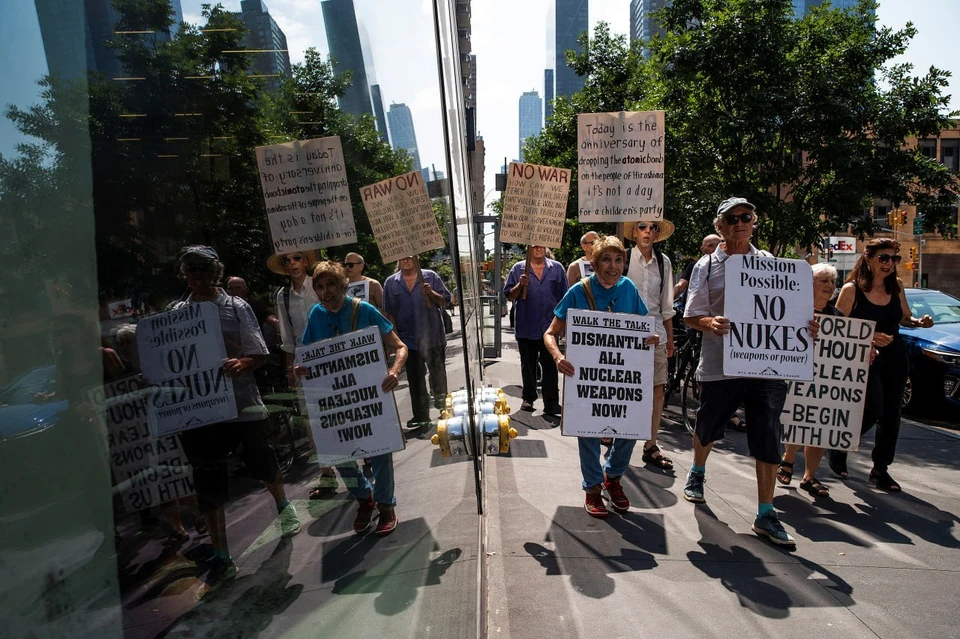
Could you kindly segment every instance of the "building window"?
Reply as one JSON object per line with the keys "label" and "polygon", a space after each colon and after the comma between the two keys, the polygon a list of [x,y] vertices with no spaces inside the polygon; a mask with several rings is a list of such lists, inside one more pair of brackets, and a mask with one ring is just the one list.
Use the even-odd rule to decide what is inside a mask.
{"label": "building window", "polygon": [[929,158],[936,159],[936,140],[932,139],[921,139],[918,144],[918,148],[921,154]]}
{"label": "building window", "polygon": [[960,169],[958,166],[958,160],[960,160],[960,140],[954,139],[950,140],[941,140],[941,162],[950,170],[956,172]]}

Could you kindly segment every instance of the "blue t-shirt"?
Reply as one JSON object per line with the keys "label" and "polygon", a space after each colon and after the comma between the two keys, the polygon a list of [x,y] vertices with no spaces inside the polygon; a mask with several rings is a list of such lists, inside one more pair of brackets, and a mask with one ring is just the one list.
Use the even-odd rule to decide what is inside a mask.
{"label": "blue t-shirt", "polygon": [[[601,285],[595,274],[590,276],[589,280],[597,311],[624,313],[647,315],[648,311],[640,296],[636,286],[629,278],[622,276],[614,286],[606,288]],[[554,315],[559,319],[566,321],[567,311],[571,309],[591,310],[582,282],[578,282],[566,291],[566,293],[554,310]]]}
{"label": "blue t-shirt", "polygon": [[[352,305],[354,297],[346,296],[345,300],[339,311],[331,313],[321,304],[314,305],[308,316],[307,325],[301,340],[304,345],[345,334],[351,332]],[[357,325],[358,330],[377,325],[383,337],[393,330],[393,324],[388,320],[373,306],[367,302],[361,300],[358,312]]]}

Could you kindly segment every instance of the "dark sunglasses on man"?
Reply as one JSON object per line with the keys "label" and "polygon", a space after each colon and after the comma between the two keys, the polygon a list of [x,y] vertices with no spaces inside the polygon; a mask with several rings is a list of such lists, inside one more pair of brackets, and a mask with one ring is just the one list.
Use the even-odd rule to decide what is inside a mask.
{"label": "dark sunglasses on man", "polygon": [[733,214],[728,214],[724,216],[724,221],[729,225],[735,225],[739,221],[745,224],[752,222],[755,218],[755,214],[748,212],[739,215]]}
{"label": "dark sunglasses on man", "polygon": [[894,264],[898,264],[903,260],[901,255],[880,254],[876,256],[881,264],[886,264],[892,261]]}
{"label": "dark sunglasses on man", "polygon": [[294,255],[284,256],[280,259],[280,264],[285,266],[290,264],[294,262],[298,263],[302,261],[302,255],[298,254],[292,254]]}
{"label": "dark sunglasses on man", "polygon": [[355,262],[344,262],[344,267],[349,268],[354,268],[352,267],[357,266],[361,263]]}
{"label": "dark sunglasses on man", "polygon": [[659,224],[655,223],[650,223],[640,222],[636,224],[636,228],[642,232],[648,228],[653,232],[659,232],[660,228]]}

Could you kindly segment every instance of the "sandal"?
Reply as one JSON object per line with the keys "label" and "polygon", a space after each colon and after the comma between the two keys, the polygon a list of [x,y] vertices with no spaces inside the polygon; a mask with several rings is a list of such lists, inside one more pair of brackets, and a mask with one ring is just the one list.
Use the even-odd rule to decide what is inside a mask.
{"label": "sandal", "polygon": [[846,453],[841,454],[832,454],[828,455],[828,464],[831,470],[840,478],[847,478],[848,476]]}
{"label": "sandal", "polygon": [[794,464],[795,463],[787,462],[782,458],[778,467],[776,476],[779,483],[785,486],[791,484],[793,472]]}
{"label": "sandal", "polygon": [[801,481],[799,488],[804,490],[815,497],[823,497],[829,495],[829,489],[825,486],[817,479],[815,477],[808,480]]}
{"label": "sandal", "polygon": [[870,483],[875,484],[881,489],[890,492],[901,492],[901,486],[885,471],[879,471],[871,470],[869,474],[869,479]]}
{"label": "sandal", "polygon": [[734,430],[740,432],[747,432],[747,426],[745,421],[740,419],[738,416],[734,415],[732,418],[727,421],[727,425]]}
{"label": "sandal", "polygon": [[612,446],[613,440],[613,438],[601,438],[600,440],[602,445],[609,447]]}
{"label": "sandal", "polygon": [[669,470],[673,468],[673,463],[671,459],[663,456],[658,446],[655,444],[651,446],[643,448],[642,457],[642,461],[646,463],[660,468],[665,470]]}

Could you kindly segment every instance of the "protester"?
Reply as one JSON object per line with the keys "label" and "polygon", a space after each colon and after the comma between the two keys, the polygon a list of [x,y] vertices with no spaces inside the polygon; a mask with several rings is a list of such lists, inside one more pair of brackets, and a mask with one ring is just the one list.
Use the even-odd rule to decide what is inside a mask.
{"label": "protester", "polygon": [[[685,267],[674,286],[674,299],[678,298],[687,291],[692,274],[692,272],[697,260],[693,260]],[[700,249],[701,256],[712,254],[721,241],[721,237],[715,234],[711,234],[704,237]]]}
{"label": "protester", "polygon": [[239,297],[249,304],[253,310],[261,328],[265,323],[278,324],[278,320],[275,315],[271,314],[268,305],[257,299],[251,299],[249,295],[249,287],[245,280],[238,276],[231,276],[226,278],[225,289],[228,295]]}
{"label": "protester", "polygon": [[347,277],[348,284],[356,284],[362,282],[366,282],[367,296],[363,299],[375,306],[378,310],[382,310],[383,306],[383,287],[377,280],[363,275],[365,264],[364,258],[357,253],[351,252],[346,255],[344,259],[343,264]]}
{"label": "protester", "polygon": [[[752,530],[779,545],[796,546],[793,537],[785,531],[773,507],[772,500],[776,482],[775,477],[781,454],[779,417],[786,399],[786,383],[781,380],[757,378],[732,378],[723,375],[723,335],[730,333],[730,321],[723,316],[725,262],[729,256],[742,254],[765,255],[750,243],[755,221],[755,206],[743,198],[734,197],[720,202],[715,220],[715,226],[722,240],[715,252],[700,259],[693,269],[684,319],[688,326],[703,333],[701,357],[696,377],[700,384],[700,407],[697,412],[694,441],[694,458],[684,489],[684,498],[689,502],[704,503],[705,464],[715,441],[723,438],[727,420],[743,401],[747,419],[747,441],[750,453],[756,460],[758,510]],[[819,325],[814,319],[810,324],[811,335],[815,338]]]}
{"label": "protester", "polygon": [[[838,316],[842,315],[830,301],[836,289],[836,282],[838,275],[836,268],[826,262],[812,265],[814,285],[814,309],[817,314],[833,315]],[[826,449],[813,446],[802,446],[804,451],[804,474],[799,487],[815,497],[826,497],[830,490],[816,478],[816,472]],[[791,484],[796,455],[802,445],[787,444],[777,470],[777,481],[785,486]]]}
{"label": "protester", "polygon": [[675,225],[666,219],[655,222],[628,222],[624,228],[625,235],[635,241],[636,246],[627,253],[627,266],[624,273],[636,286],[649,314],[656,317],[659,343],[655,350],[655,363],[653,381],[653,412],[651,438],[644,444],[642,456],[644,463],[668,470],[673,468],[672,460],[663,455],[657,443],[657,437],[664,404],[665,388],[668,378],[667,360],[674,354],[673,318],[676,314],[673,303],[673,275],[671,260],[656,247],[657,243],[665,241],[674,233]]}
{"label": "protester", "polygon": [[[331,260],[316,264],[312,280],[319,303],[310,312],[306,328],[302,338],[305,345],[372,326],[379,328],[385,347],[396,353],[394,361],[381,385],[383,392],[392,392],[399,384],[399,374],[407,361],[408,350],[395,331],[393,325],[372,305],[347,295],[347,279],[343,267]],[[394,473],[392,453],[370,457],[373,483],[359,470],[355,460],[336,466],[348,489],[359,505],[353,528],[356,533],[361,533],[369,528],[374,510],[380,511],[375,534],[382,536],[392,533],[399,522],[395,514]],[[298,376],[305,376],[309,372],[306,368],[296,367],[295,371]]]}
{"label": "protester", "polygon": [[183,249],[180,256],[180,270],[190,290],[189,297],[174,306],[178,309],[191,303],[211,302],[217,305],[227,358],[223,365],[225,375],[231,378],[237,404],[238,418],[185,431],[180,436],[184,450],[194,469],[194,483],[201,512],[206,516],[214,558],[208,577],[208,586],[213,587],[236,576],[238,569],[229,552],[224,505],[228,499],[228,454],[237,453],[252,477],[263,482],[275,501],[283,537],[293,536],[302,529],[294,505],[287,499],[281,473],[266,437],[267,415],[252,372],[266,362],[268,352],[252,309],[240,298],[228,295],[219,285],[223,274],[223,266],[216,251],[209,246],[193,245]]}
{"label": "protester", "polygon": [[417,256],[407,256],[398,261],[398,271],[388,277],[383,286],[384,313],[396,328],[400,338],[407,347],[409,352],[405,368],[408,382],[413,412],[413,417],[405,425],[412,429],[430,425],[430,397],[427,391],[427,370],[435,407],[442,410],[447,394],[447,382],[445,362],[446,340],[442,311],[451,298],[451,294],[437,274],[431,270],[418,268]]}
{"label": "protester", "polygon": [[[575,367],[565,358],[558,345],[558,339],[565,334],[567,312],[571,309],[585,309],[644,315],[648,312],[633,282],[626,277],[622,277],[626,252],[618,237],[600,237],[594,244],[593,263],[595,271],[585,282],[580,281],[567,291],[553,312],[554,317],[543,337],[545,348],[552,358],[556,370],[568,376],[575,375]],[[604,466],[600,464],[600,438],[578,437],[582,487],[585,492],[585,509],[592,516],[601,518],[609,514],[601,494],[606,490],[613,508],[622,512],[629,509],[629,501],[619,481],[628,467],[636,439],[615,439]],[[645,344],[656,345],[659,339],[656,335],[644,339]]]}
{"label": "protester", "polygon": [[537,371],[538,361],[542,371],[543,413],[550,415],[559,415],[562,411],[559,401],[558,376],[550,354],[546,348],[543,336],[551,324],[555,307],[568,289],[566,271],[560,263],[546,257],[547,249],[543,246],[531,246],[529,254],[530,276],[525,272],[527,262],[521,260],[513,266],[504,285],[504,293],[516,309],[515,335],[517,340],[521,362],[522,392],[521,410],[532,412],[538,396],[537,387]]}
{"label": "protester", "polygon": [[567,276],[568,286],[571,286],[590,273],[593,249],[593,244],[599,237],[598,233],[593,231],[589,231],[580,238],[580,245],[584,253],[583,256],[573,261],[567,268]]}
{"label": "protester", "polygon": [[[836,303],[837,309],[848,317],[876,321],[873,345],[880,351],[870,366],[861,435],[876,424],[877,428],[872,456],[873,466],[868,479],[884,491],[901,492],[901,486],[889,475],[888,468],[894,459],[901,420],[901,400],[909,368],[906,345],[899,332],[899,326],[928,328],[933,326],[933,320],[928,314],[918,319],[913,317],[905,296],[903,286],[897,275],[896,265],[901,261],[899,242],[885,238],[866,241],[861,255],[848,276]],[[843,478],[848,477],[846,452],[831,450],[829,464],[834,473]]]}

